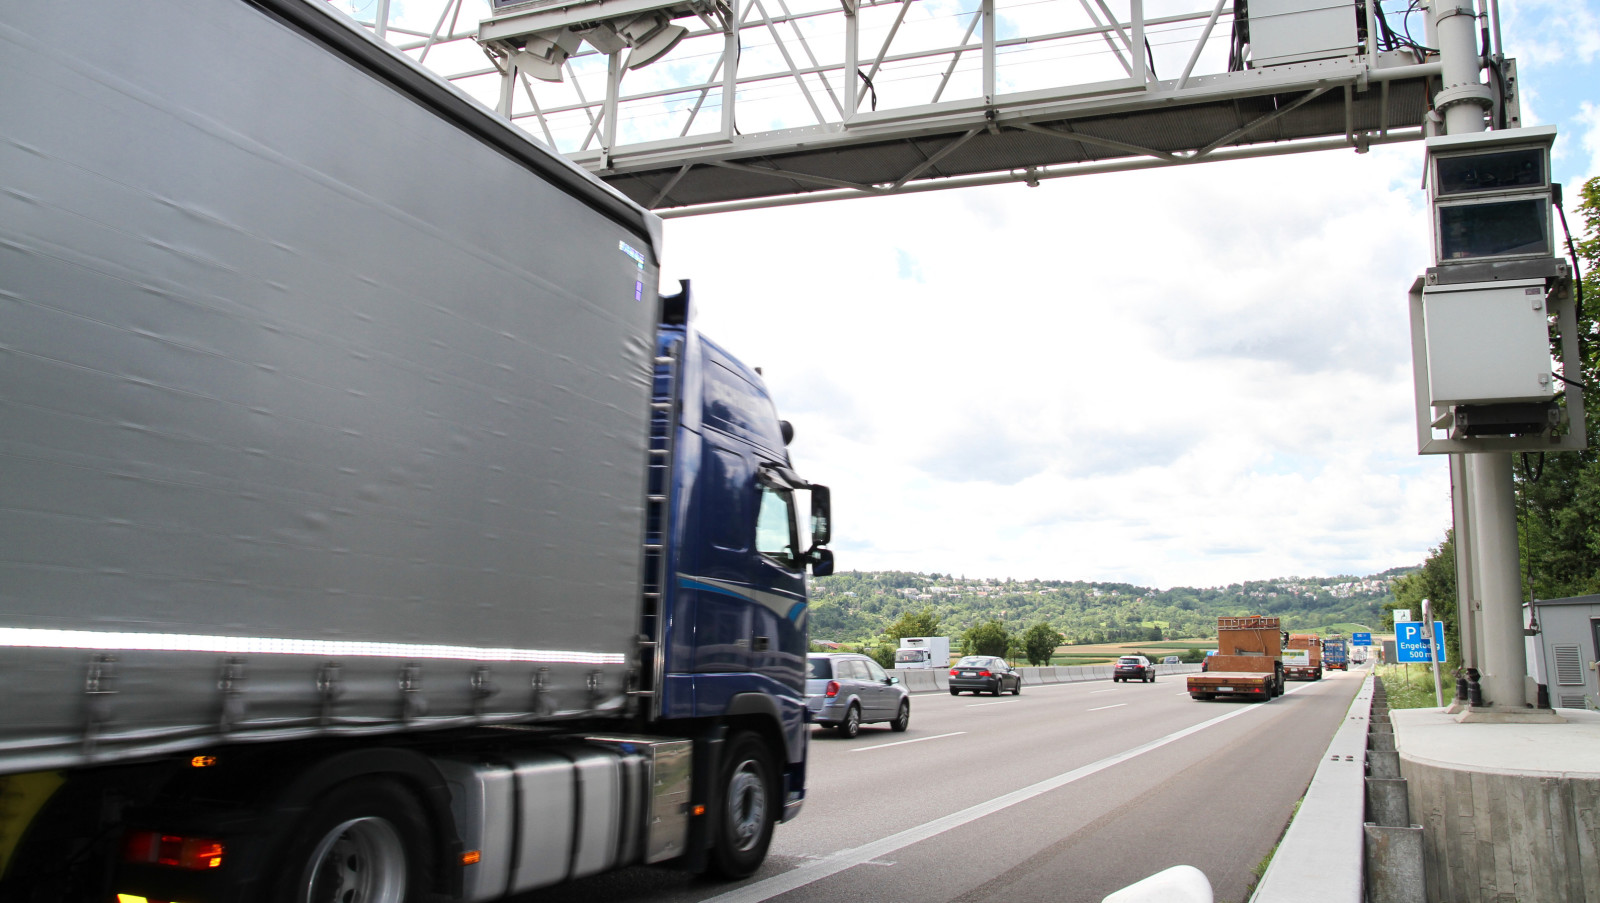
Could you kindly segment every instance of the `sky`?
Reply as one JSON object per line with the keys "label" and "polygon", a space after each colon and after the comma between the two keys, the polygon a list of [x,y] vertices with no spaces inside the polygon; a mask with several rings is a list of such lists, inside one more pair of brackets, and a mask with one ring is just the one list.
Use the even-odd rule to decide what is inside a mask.
{"label": "sky", "polygon": [[[1429,261],[1420,146],[1416,143],[1158,170],[731,213],[668,220],[663,285],[690,278],[698,327],[764,373],[781,415],[796,426],[791,452],[802,475],[832,487],[839,570],[909,570],[997,578],[1117,581],[1155,587],[1215,585],[1284,576],[1361,575],[1421,563],[1451,523],[1447,461],[1416,453],[1406,295]],[[1555,177],[1572,188],[1600,172],[1600,7],[1595,3],[1505,1],[1503,32],[1508,54],[1518,58],[1525,124],[1556,124]]]}
{"label": "sky", "polygon": [[[746,362],[762,368],[781,415],[795,425],[792,455],[803,476],[833,488],[836,563],[840,570],[906,570],[982,577],[1107,581],[1158,587],[1218,585],[1273,577],[1359,575],[1421,563],[1450,526],[1447,461],[1417,455],[1406,291],[1429,262],[1420,143],[1173,168],[698,216],[667,220],[662,290],[691,279],[697,326]],[[1600,172],[1600,0],[1502,0],[1504,46],[1518,60],[1524,123],[1558,125],[1554,175],[1571,189]],[[936,43],[960,38],[959,3],[926,0]],[[393,15],[424,35],[440,20],[436,2],[395,0]],[[483,67],[481,51],[464,41],[438,53],[460,52],[460,72]],[[1156,62],[1170,72],[1182,47],[1157,41]],[[681,76],[665,62],[637,70],[631,80]],[[374,0],[334,0],[357,15],[369,15]],[[492,103],[496,82],[465,86]],[[1007,8],[1042,16],[1049,4],[1020,3]],[[742,66],[755,65],[761,38],[755,35]]]}

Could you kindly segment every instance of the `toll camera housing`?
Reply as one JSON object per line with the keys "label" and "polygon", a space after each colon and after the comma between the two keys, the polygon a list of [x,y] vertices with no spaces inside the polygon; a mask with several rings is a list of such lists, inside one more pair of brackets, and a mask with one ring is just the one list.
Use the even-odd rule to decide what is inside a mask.
{"label": "toll camera housing", "polygon": [[1566,377],[1552,359],[1552,323],[1558,329],[1561,360],[1578,361],[1577,330],[1570,269],[1558,256],[1552,217],[1555,194],[1549,158],[1557,130],[1542,126],[1428,138],[1426,142],[1426,182],[1432,222],[1434,264],[1414,286],[1410,299],[1419,451],[1424,454],[1500,450],[1568,450],[1584,448],[1583,411],[1582,392],[1566,392]]}
{"label": "toll camera housing", "polygon": [[1432,137],[1426,140],[1428,193],[1432,217],[1434,262],[1438,266],[1549,258],[1556,252],[1552,221],[1553,185],[1550,176],[1550,153],[1557,130],[1551,125],[1489,132]]}

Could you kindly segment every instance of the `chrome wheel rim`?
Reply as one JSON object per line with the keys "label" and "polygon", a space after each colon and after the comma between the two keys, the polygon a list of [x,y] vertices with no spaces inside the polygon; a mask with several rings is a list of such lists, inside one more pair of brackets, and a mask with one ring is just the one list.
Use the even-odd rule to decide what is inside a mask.
{"label": "chrome wheel rim", "polygon": [[727,817],[734,848],[741,852],[748,852],[757,845],[766,819],[766,792],[760,771],[755,760],[743,761],[734,774],[728,788]]}
{"label": "chrome wheel rim", "polygon": [[308,864],[302,885],[306,903],[401,903],[405,895],[406,873],[404,846],[396,830],[385,820],[377,817],[361,817],[344,822],[329,831],[319,843]]}

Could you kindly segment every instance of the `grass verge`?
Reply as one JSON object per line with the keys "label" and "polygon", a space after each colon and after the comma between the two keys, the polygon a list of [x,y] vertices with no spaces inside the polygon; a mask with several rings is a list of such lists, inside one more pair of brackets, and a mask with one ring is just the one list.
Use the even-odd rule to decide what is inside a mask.
{"label": "grass verge", "polygon": [[[1375,666],[1374,672],[1383,682],[1391,709],[1426,708],[1439,707],[1435,694],[1435,686],[1431,666],[1423,664],[1384,664]],[[1441,688],[1444,704],[1448,705],[1455,692],[1454,677],[1441,668]]]}

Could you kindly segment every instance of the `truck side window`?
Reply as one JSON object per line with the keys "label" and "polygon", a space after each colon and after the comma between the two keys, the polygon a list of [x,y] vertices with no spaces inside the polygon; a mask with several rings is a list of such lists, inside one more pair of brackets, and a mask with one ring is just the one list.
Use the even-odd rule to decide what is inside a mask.
{"label": "truck side window", "polygon": [[761,485],[761,499],[756,528],[756,545],[759,552],[775,559],[787,566],[793,567],[797,559],[796,550],[794,513],[791,493]]}

